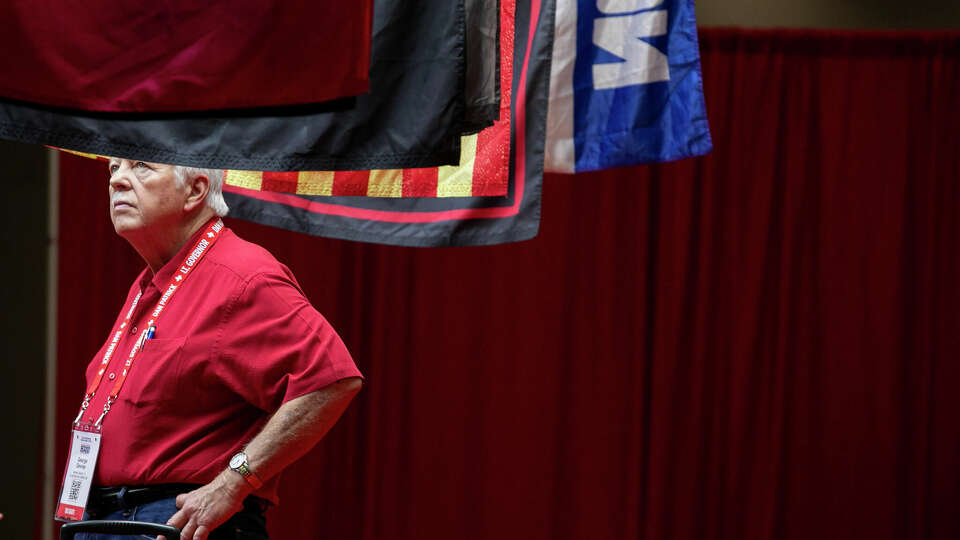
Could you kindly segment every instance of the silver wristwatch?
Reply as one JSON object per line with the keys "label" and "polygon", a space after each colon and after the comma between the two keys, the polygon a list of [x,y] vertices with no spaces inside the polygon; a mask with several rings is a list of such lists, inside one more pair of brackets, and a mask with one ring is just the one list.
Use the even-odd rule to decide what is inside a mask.
{"label": "silver wristwatch", "polygon": [[240,474],[255,490],[260,488],[263,484],[262,480],[256,475],[249,466],[248,459],[243,450],[233,455],[229,462],[229,468],[234,471]]}

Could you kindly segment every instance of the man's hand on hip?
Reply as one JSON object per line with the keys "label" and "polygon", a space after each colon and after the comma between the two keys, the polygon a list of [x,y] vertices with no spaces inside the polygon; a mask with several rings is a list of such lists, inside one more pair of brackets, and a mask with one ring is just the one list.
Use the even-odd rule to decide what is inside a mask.
{"label": "man's hand on hip", "polygon": [[251,491],[246,482],[235,472],[226,470],[210,483],[190,492],[177,496],[176,505],[179,509],[166,524],[181,529],[181,540],[206,540],[212,531],[242,509],[243,500]]}
{"label": "man's hand on hip", "polygon": [[[244,448],[249,459],[248,466],[258,473],[262,481],[269,479],[308,451],[327,433],[362,386],[360,377],[348,377],[315,391],[292,399],[282,404],[260,431]],[[182,529],[182,540],[207,540],[209,534],[242,508],[243,499],[254,490],[241,474],[226,468],[210,483],[194,491],[177,496],[176,503],[179,509],[166,524]]]}

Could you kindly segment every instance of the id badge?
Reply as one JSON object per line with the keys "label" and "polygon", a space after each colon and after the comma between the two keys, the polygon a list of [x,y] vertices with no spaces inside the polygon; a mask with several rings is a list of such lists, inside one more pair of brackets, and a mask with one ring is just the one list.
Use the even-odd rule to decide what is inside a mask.
{"label": "id badge", "polygon": [[75,424],[72,434],[69,457],[55,518],[61,521],[78,521],[82,520],[91,488],[101,440],[101,427],[86,423]]}

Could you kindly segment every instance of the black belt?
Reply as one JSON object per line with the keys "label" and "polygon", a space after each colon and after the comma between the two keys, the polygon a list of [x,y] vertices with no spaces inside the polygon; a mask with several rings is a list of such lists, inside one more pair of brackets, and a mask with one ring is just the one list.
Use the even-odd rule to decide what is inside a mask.
{"label": "black belt", "polygon": [[[189,492],[201,487],[199,484],[178,484],[163,484],[140,486],[95,487],[91,490],[86,509],[93,518],[99,518],[119,510],[129,509]],[[262,513],[266,510],[269,504],[266,500],[253,496],[248,496],[244,502],[244,510],[256,510]]]}

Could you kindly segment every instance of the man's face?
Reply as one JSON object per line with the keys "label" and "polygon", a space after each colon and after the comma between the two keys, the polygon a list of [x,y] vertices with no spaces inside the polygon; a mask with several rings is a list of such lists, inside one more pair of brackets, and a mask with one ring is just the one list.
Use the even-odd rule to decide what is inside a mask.
{"label": "man's face", "polygon": [[116,232],[122,236],[131,232],[175,226],[181,217],[188,190],[177,185],[173,166],[169,165],[122,159],[111,158],[109,162],[109,179],[110,213]]}

